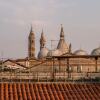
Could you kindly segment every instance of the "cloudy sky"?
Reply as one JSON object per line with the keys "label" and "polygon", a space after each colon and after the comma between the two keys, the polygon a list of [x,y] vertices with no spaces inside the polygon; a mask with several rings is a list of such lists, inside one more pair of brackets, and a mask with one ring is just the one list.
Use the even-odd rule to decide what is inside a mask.
{"label": "cloudy sky", "polygon": [[33,25],[33,29],[35,33],[36,41],[36,55],[39,50],[39,40],[42,28],[43,28],[47,41],[47,47],[50,48],[51,40],[57,40],[59,39],[60,29],[60,24],[63,24],[65,34],[66,42],[70,43],[71,41],[72,45],[72,50],[74,51],[80,48],[84,49],[85,50],[89,53],[90,53],[92,49],[97,47],[100,46],[100,0],[0,0],[0,59],[1,57],[10,58],[23,58],[27,56],[27,47],[28,43],[27,42],[27,38],[29,34],[31,24]]}

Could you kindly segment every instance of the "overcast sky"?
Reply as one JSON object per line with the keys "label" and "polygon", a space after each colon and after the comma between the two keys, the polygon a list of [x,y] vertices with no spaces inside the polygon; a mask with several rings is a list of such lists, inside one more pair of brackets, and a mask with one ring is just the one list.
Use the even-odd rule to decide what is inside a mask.
{"label": "overcast sky", "polygon": [[60,24],[63,24],[65,34],[66,42],[71,43],[72,43],[72,51],[74,51],[81,48],[85,50],[89,53],[93,50],[92,49],[96,48],[100,46],[100,0],[0,0],[0,59],[2,56],[8,58],[22,58],[26,57],[28,52],[27,49],[28,42],[27,38],[29,34],[30,30],[30,25],[32,24],[33,25],[33,29],[35,33],[36,41],[36,55],[39,50],[39,40],[42,29],[43,28],[47,41],[47,48],[51,48],[50,44],[51,44],[50,40],[57,40],[59,39],[60,29]]}

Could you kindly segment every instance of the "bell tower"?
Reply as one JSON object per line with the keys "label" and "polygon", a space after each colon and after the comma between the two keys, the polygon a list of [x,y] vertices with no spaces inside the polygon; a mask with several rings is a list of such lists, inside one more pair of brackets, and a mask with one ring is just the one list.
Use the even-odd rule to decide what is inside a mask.
{"label": "bell tower", "polygon": [[31,25],[30,35],[29,33],[28,42],[28,58],[35,58],[35,35],[33,31],[32,27]]}

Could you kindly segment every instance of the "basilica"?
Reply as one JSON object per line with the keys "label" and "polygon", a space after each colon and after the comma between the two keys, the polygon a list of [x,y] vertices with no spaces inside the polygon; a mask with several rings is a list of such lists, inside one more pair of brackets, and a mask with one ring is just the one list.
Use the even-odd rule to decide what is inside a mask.
{"label": "basilica", "polygon": [[84,50],[80,49],[73,52],[71,49],[72,47],[71,43],[69,44],[65,41],[64,30],[62,25],[61,24],[60,38],[58,42],[58,44],[56,48],[57,49],[51,50],[50,51],[47,47],[46,49],[46,38],[45,38],[43,30],[42,31],[40,41],[40,50],[37,57],[35,57],[35,34],[32,29],[31,27],[31,29],[28,40],[29,44],[28,42],[28,58],[35,58],[40,60],[41,59],[45,59],[47,57],[53,56],[57,56],[66,55],[64,54],[69,55],[100,55],[100,47],[96,48],[89,54]]}
{"label": "basilica", "polygon": [[[69,78],[73,80],[85,78],[90,78],[94,79],[94,77],[97,78],[100,76],[100,47],[96,48],[89,54],[84,50],[83,49],[79,49],[75,51],[72,51],[72,43],[68,44],[65,40],[64,30],[62,24],[61,26],[59,40],[55,49],[49,50],[46,46],[46,38],[44,34],[43,29],[42,31],[40,39],[40,49],[38,53],[37,58],[35,54],[36,49],[35,40],[35,34],[32,28],[32,26],[28,37],[28,55],[26,58],[20,59],[7,59],[7,60],[2,62],[1,65],[2,67],[3,65],[3,73],[2,78],[6,78],[8,79],[12,77],[12,78],[16,79],[17,76],[17,79],[29,79],[49,80],[53,79],[60,80],[64,80],[69,79]],[[14,73],[11,73],[12,72]],[[10,73],[12,74],[9,74]]]}

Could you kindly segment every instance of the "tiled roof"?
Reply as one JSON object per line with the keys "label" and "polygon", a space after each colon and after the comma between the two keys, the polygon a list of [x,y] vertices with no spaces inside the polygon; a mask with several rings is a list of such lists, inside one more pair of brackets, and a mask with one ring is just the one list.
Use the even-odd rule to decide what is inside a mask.
{"label": "tiled roof", "polygon": [[15,60],[8,59],[3,62],[4,63],[6,62],[9,61],[18,65],[24,68],[28,68],[27,67],[15,61]]}
{"label": "tiled roof", "polygon": [[74,84],[70,83],[0,83],[0,100],[100,100],[100,84],[96,83],[84,83],[86,84],[78,83]]}

